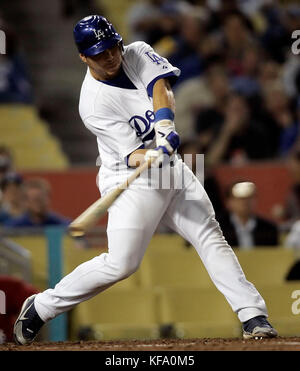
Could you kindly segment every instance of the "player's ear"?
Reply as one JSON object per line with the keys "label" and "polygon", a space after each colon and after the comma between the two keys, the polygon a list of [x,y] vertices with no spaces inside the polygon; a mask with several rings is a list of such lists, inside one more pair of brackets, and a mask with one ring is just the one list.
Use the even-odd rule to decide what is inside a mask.
{"label": "player's ear", "polygon": [[85,55],[81,53],[80,52],[79,56],[81,60],[85,63],[87,63],[87,59]]}

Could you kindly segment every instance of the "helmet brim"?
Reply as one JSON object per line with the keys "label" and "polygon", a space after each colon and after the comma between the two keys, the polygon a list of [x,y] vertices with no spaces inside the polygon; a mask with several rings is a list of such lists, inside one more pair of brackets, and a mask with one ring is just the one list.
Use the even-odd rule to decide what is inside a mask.
{"label": "helmet brim", "polygon": [[81,52],[86,56],[94,56],[103,52],[107,49],[109,49],[113,47],[118,43],[122,41],[122,37],[119,35],[115,35],[115,37],[108,40],[103,40],[98,42],[98,43],[83,51]]}

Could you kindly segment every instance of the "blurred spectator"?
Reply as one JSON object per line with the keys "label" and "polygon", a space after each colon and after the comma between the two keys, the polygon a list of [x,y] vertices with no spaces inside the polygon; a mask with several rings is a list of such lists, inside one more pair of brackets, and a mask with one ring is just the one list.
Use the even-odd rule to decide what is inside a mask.
{"label": "blurred spectator", "polygon": [[266,23],[266,27],[261,37],[261,41],[263,46],[270,56],[273,59],[279,63],[283,63],[286,57],[286,53],[290,50],[291,42],[291,33],[295,30],[300,28],[300,9],[299,4],[290,4],[285,7],[279,7],[275,2],[264,5],[261,11],[264,17]]}
{"label": "blurred spectator", "polygon": [[[214,121],[219,119],[219,112],[223,112],[226,100],[230,91],[229,81],[223,67],[217,64],[215,64],[210,66],[206,73],[200,77],[184,81],[175,91],[176,105],[176,128],[182,140],[188,140],[195,137],[194,121],[200,112],[205,111],[199,120],[201,125],[203,116],[208,116],[203,120],[209,122],[210,129],[214,126]],[[206,152],[200,142],[200,153]],[[203,139],[200,136],[200,141]]]}
{"label": "blurred spectator", "polygon": [[260,35],[260,40],[264,48],[270,57],[278,63],[282,63],[284,59],[284,48],[288,45],[287,38],[290,37],[283,23],[283,13],[281,8],[277,6],[276,2],[273,2],[267,3],[261,8],[261,13],[263,17],[264,22],[264,26],[262,31]]}
{"label": "blurred spectator", "polygon": [[41,178],[35,178],[24,181],[24,193],[25,211],[22,216],[9,221],[4,225],[11,227],[36,227],[50,225],[59,225],[66,226],[71,222],[66,218],[61,216],[51,211],[50,210],[50,187],[49,183],[45,180]]}
{"label": "blurred spectator", "polygon": [[300,149],[296,149],[287,160],[287,166],[290,174],[292,178],[292,184],[289,192],[286,198],[285,205],[275,205],[272,211],[273,215],[278,219],[282,221],[280,228],[284,231],[289,231],[293,224],[298,220],[300,220]]}
{"label": "blurred spectator", "polygon": [[176,84],[176,89],[183,81],[200,75],[204,69],[204,60],[201,54],[201,44],[205,37],[205,29],[207,18],[206,10],[201,7],[189,7],[183,11],[181,11],[179,31],[173,37],[173,51],[166,54],[164,54],[172,64],[178,67],[181,71],[181,73]]}
{"label": "blurred spectator", "polygon": [[255,198],[256,188],[253,182],[236,182],[228,188],[226,196],[226,203],[227,211],[217,217],[225,238],[230,245],[234,247],[238,247],[246,249],[250,249],[254,247],[265,246],[278,246],[278,230],[275,224],[255,214]]}
{"label": "blurred spectator", "polygon": [[73,16],[76,16],[79,20],[88,14],[99,14],[104,15],[104,11],[101,5],[101,1],[99,0],[94,5],[95,1],[93,0],[61,0],[61,4],[62,14],[65,18],[69,18]]}
{"label": "blurred spectator", "polygon": [[24,198],[22,185],[23,181],[22,177],[16,173],[7,173],[2,179],[0,183],[0,187],[2,194],[0,209],[0,225],[9,222],[11,219],[16,218],[22,215],[24,211]]}
{"label": "blurred spectator", "polygon": [[131,37],[130,38],[130,42],[143,40],[141,41],[151,42],[150,33],[156,26],[160,27],[159,23],[161,14],[160,7],[164,0],[150,0],[148,1],[143,1],[135,3],[131,7],[128,12],[127,17],[128,24]]}
{"label": "blurred spectator", "polygon": [[283,77],[281,78],[284,89],[289,98],[297,99],[297,96],[300,96],[300,59],[298,55],[290,55],[282,67],[282,71],[281,75]]}
{"label": "blurred spectator", "polygon": [[[1,179],[9,172],[13,170],[13,160],[11,152],[8,147],[4,146],[5,145],[0,145],[0,181],[1,183]],[[1,198],[0,196],[0,200],[1,202]]]}
{"label": "blurred spectator", "polygon": [[225,1],[219,0],[207,0],[206,3],[207,9],[209,9],[210,13],[208,28],[209,32],[214,32],[220,29],[222,25],[223,21],[228,14],[239,11],[239,5],[237,0],[229,0]]}
{"label": "blurred spectator", "polygon": [[202,111],[196,120],[196,131],[198,134],[199,140],[203,140],[203,137],[209,133],[209,138],[206,149],[206,162],[209,167],[214,167],[225,161],[237,164],[242,164],[252,160],[259,160],[271,158],[275,155],[275,150],[270,146],[269,141],[268,132],[264,127],[261,122],[253,119],[247,101],[243,96],[236,94],[231,94],[228,99],[227,103],[217,111],[213,112],[213,121],[211,115],[205,115]]}
{"label": "blurred spectator", "polygon": [[32,90],[25,64],[23,57],[19,51],[18,38],[12,27],[7,24],[0,18],[0,29],[4,31],[6,35],[6,54],[0,54],[0,103],[14,103],[18,102],[27,104],[32,102]]}
{"label": "blurred spectator", "polygon": [[0,275],[0,290],[5,291],[6,301],[6,315],[0,315],[0,329],[4,334],[5,337],[4,342],[13,342],[13,327],[21,309],[23,303],[25,299],[34,294],[38,294],[38,290],[30,284],[25,282],[19,278],[8,276]]}
{"label": "blurred spectator", "polygon": [[300,29],[300,6],[298,2],[294,1],[287,5],[285,9],[285,14],[284,23],[287,29],[289,34],[293,32],[294,30],[299,29]]}
{"label": "blurred spectator", "polygon": [[223,39],[222,42],[224,50],[225,64],[228,71],[231,76],[237,76],[241,75],[243,70],[242,59],[245,51],[255,44],[255,41],[253,36],[251,22],[240,12],[236,11],[226,16],[223,22],[222,31],[222,35]]}
{"label": "blurred spectator", "polygon": [[263,120],[266,127],[268,127],[269,137],[269,141],[274,149],[275,151],[277,148],[277,155],[282,157],[287,155],[296,142],[299,132],[299,123],[297,120],[296,116],[292,110],[291,102],[285,92],[282,85],[274,83],[275,84],[269,84],[264,93],[264,99],[266,111]]}
{"label": "blurred spectator", "polygon": [[236,92],[241,94],[249,98],[257,96],[260,92],[260,86],[258,78],[259,67],[262,59],[262,53],[260,49],[256,46],[250,46],[244,50],[241,56],[241,70],[239,75],[232,78],[231,83],[232,89]]}
{"label": "blurred spectator", "polygon": [[286,237],[285,242],[285,247],[293,249],[295,254],[295,261],[290,268],[286,276],[286,280],[290,281],[291,280],[300,280],[300,219],[294,223],[290,231]]}
{"label": "blurred spectator", "polygon": [[259,75],[258,77],[260,86],[261,94],[264,95],[264,91],[270,86],[268,85],[276,85],[276,83],[280,83],[281,79],[281,72],[280,65],[276,62],[272,60],[268,59],[260,61],[259,70]]}
{"label": "blurred spectator", "polygon": [[137,41],[144,41],[152,45],[164,37],[164,36],[171,35],[177,31],[177,1],[159,0],[145,0],[134,3],[127,13],[127,18],[129,29],[131,35],[130,42]]}

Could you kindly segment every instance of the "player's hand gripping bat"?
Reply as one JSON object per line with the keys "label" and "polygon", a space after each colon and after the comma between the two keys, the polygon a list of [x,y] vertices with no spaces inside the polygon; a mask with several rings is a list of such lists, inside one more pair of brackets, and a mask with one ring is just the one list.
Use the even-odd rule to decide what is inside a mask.
{"label": "player's hand gripping bat", "polygon": [[113,203],[120,195],[133,181],[139,177],[142,172],[151,167],[152,162],[158,159],[154,157],[151,157],[136,169],[134,173],[123,183],[99,199],[90,206],[69,225],[69,232],[73,237],[77,237],[82,236],[89,230],[94,227],[102,216],[106,213],[108,209]]}

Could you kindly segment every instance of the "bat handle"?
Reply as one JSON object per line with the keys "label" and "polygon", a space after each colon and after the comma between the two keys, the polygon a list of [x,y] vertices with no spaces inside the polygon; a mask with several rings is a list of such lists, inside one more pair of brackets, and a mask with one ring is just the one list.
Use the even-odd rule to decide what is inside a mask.
{"label": "bat handle", "polygon": [[[125,189],[136,179],[142,174],[145,170],[150,168],[152,164],[156,159],[156,158],[152,157],[154,158],[150,158],[137,168],[133,174],[120,186],[121,189]],[[160,155],[164,153],[163,152],[162,149],[159,149]]]}

